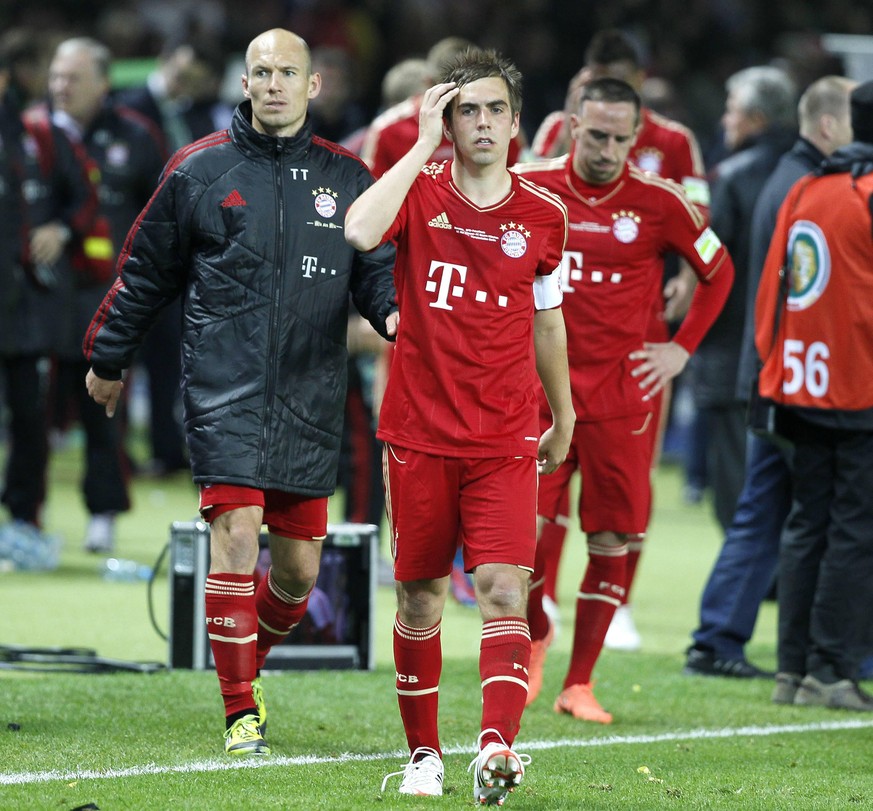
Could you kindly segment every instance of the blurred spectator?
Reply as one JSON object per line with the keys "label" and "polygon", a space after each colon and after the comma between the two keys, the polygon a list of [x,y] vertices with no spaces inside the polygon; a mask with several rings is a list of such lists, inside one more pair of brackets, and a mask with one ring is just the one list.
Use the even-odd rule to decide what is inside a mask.
{"label": "blurred spectator", "polygon": [[191,44],[191,61],[182,69],[180,77],[184,102],[181,108],[181,115],[192,142],[216,131],[228,129],[233,113],[234,105],[222,98],[222,88],[225,77],[226,62],[219,43],[210,41],[202,41]]}
{"label": "blurred spectator", "polygon": [[0,555],[20,568],[53,568],[57,563],[58,541],[41,530],[41,509],[45,497],[48,450],[46,408],[48,358],[67,332],[71,291],[73,246],[88,232],[97,212],[97,192],[63,132],[46,121],[33,120],[22,115],[20,100],[26,95],[9,54],[0,48],[0,260],[0,358],[9,414],[8,447],[2,499],[13,521],[0,528]]}
{"label": "blurred spectator", "polygon": [[89,367],[82,353],[82,340],[92,317],[112,282],[115,262],[128,231],[153,192],[166,159],[161,134],[151,122],[138,113],[111,102],[109,92],[110,51],[104,44],[89,38],[72,38],[60,43],[51,62],[48,84],[51,120],[84,149],[96,169],[101,214],[108,227],[102,232],[93,231],[85,242],[81,265],[77,268],[73,326],[66,345],[59,348],[56,384],[63,402],[72,402],[86,434],[86,460],[82,483],[86,505],[91,517],[85,535],[85,549],[92,552],[109,552],[114,548],[116,515],[130,508],[126,483],[128,471],[116,425],[88,395],[82,383]]}
{"label": "blurred spectator", "polygon": [[357,80],[352,59],[346,51],[333,47],[320,47],[312,50],[312,71],[321,75],[321,92],[310,102],[309,113],[313,133],[330,141],[339,142],[366,123],[366,114],[357,99]]}
{"label": "blurred spectator", "polygon": [[398,62],[385,73],[381,86],[382,107],[386,108],[399,103],[406,99],[423,93],[433,82],[435,78],[433,65],[426,59],[412,57]]}
{"label": "blurred spectator", "polygon": [[[745,660],[745,646],[752,637],[760,605],[770,592],[776,576],[780,538],[792,497],[788,453],[772,442],[749,432],[747,436],[747,460],[744,482],[737,509],[701,597],[700,623],[692,635],[694,642],[687,652],[685,672],[689,674],[750,678],[773,676]],[[830,75],[812,84],[802,95],[797,109],[801,134],[790,150],[782,157],[760,193],[753,211],[745,324],[737,388],[738,396],[745,397],[757,380],[758,357],[754,345],[754,303],[761,272],[775,227],[778,209],[794,182],[815,168],[836,149],[846,145],[852,138],[849,110],[849,94],[856,82]]]}
{"label": "blurred spectator", "polygon": [[159,56],[156,67],[148,76],[144,86],[123,89],[117,94],[119,102],[141,113],[153,121],[163,133],[170,153],[215,130],[214,121],[202,124],[202,116],[186,117],[195,102],[202,104],[217,99],[224,71],[218,42],[210,40],[176,41],[167,44]]}
{"label": "blurred spectator", "polygon": [[[434,83],[433,67],[427,60],[420,58],[408,58],[392,66],[386,73],[382,81],[380,112],[399,104],[407,99],[421,94]],[[369,123],[347,135],[341,140],[341,144],[356,154],[361,154],[368,137]]]}
{"label": "blurred spectator", "polygon": [[696,407],[707,419],[707,480],[712,489],[715,516],[726,533],[734,516],[745,473],[746,398],[737,395],[736,386],[741,343],[745,321],[749,268],[749,252],[753,210],[760,191],[782,154],[790,148],[796,137],[796,90],[793,81],[782,69],[768,66],[756,66],[734,73],[725,83],[728,93],[722,120],[726,145],[732,155],[714,167],[711,177],[711,226],[726,246],[735,263],[736,274],[733,287],[723,310],[690,362]]}
{"label": "blurred spectator", "polygon": [[52,38],[44,36],[32,29],[24,27],[6,29],[0,38],[0,49],[12,74],[8,90],[10,101],[22,110],[45,97],[47,85],[48,66],[52,51]]}

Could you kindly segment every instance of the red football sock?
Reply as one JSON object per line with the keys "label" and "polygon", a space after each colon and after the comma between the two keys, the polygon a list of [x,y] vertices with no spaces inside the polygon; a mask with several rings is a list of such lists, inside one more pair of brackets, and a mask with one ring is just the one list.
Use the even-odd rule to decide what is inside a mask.
{"label": "red football sock", "polygon": [[[526,620],[520,617],[506,617],[483,622],[479,664],[483,699],[482,730],[495,729],[507,744],[511,746],[518,732],[528,692],[528,670],[531,646],[529,629]],[[486,733],[481,740],[482,746],[491,741],[499,741],[495,733]]]}
{"label": "red football sock", "polygon": [[275,583],[271,566],[266,577],[262,578],[255,592],[255,603],[258,624],[256,656],[256,667],[259,671],[263,666],[267,655],[271,648],[285,639],[305,615],[311,591],[300,597],[296,597],[283,590]]}
{"label": "red football sock", "polygon": [[626,569],[627,575],[625,595],[622,604],[627,604],[629,601],[629,596],[636,574],[646,535],[642,533],[635,536],[630,536],[631,540],[628,541],[628,549]]}
{"label": "red football sock", "polygon": [[557,603],[557,583],[560,560],[567,532],[567,527],[565,523],[547,521],[543,526],[538,541],[537,554],[542,549],[544,561],[544,567],[543,571],[545,579],[544,588],[544,594]]}
{"label": "red football sock", "polygon": [[438,730],[438,691],[442,662],[440,623],[428,628],[418,629],[406,625],[395,616],[393,639],[394,657],[396,672],[396,688],[400,712],[410,751],[422,746],[429,747],[441,753]]}
{"label": "red football sock", "polygon": [[538,541],[535,558],[534,570],[531,576],[527,610],[527,617],[531,639],[540,640],[546,637],[549,627],[549,619],[543,608],[542,601],[544,590],[545,577],[543,572],[545,563],[544,556]]}
{"label": "red football sock", "polygon": [[227,716],[255,707],[250,686],[255,674],[255,654],[257,634],[257,617],[254,598],[254,587],[252,575],[228,573],[214,573],[207,577],[205,588],[205,610],[208,635]]}
{"label": "red football sock", "polygon": [[613,546],[593,544],[589,543],[589,563],[578,594],[577,599],[573,646],[570,665],[563,688],[576,684],[586,684],[590,682],[593,669],[602,648],[604,639],[616,608],[620,604],[625,592],[627,551],[627,545]]}

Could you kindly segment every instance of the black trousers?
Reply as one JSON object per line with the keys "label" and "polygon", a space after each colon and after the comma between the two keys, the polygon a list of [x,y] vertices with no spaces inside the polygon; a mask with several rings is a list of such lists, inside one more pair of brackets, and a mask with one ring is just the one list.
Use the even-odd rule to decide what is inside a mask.
{"label": "black trousers", "polygon": [[781,541],[778,586],[778,661],[780,670],[812,675],[827,682],[846,678],[857,680],[859,663],[870,653],[873,624],[873,432],[841,431],[807,425],[791,432],[795,445],[792,466],[793,502]]}
{"label": "black trousers", "polygon": [[47,425],[47,368],[41,368],[41,358],[37,355],[4,356],[1,361],[9,414],[8,447],[2,503],[8,508],[13,518],[39,524],[39,513],[46,494],[46,475],[48,456]]}
{"label": "black trousers", "polygon": [[57,399],[72,405],[72,410],[78,417],[85,435],[85,462],[81,485],[86,507],[91,514],[124,512],[130,508],[128,489],[129,470],[121,439],[120,424],[117,417],[111,419],[106,416],[104,406],[99,405],[86,393],[85,378],[90,365],[84,360],[57,360],[55,372],[55,385],[58,391]]}

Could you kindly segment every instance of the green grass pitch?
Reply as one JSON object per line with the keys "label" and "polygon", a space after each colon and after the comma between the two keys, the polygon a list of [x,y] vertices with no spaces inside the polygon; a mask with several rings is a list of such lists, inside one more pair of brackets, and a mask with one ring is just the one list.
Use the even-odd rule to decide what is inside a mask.
{"label": "green grass pitch", "polygon": [[[443,625],[444,667],[440,696],[441,732],[446,755],[445,796],[421,799],[397,795],[398,777],[381,793],[382,777],[405,763],[404,739],[394,696],[391,656],[392,589],[381,587],[376,596],[376,669],[371,672],[284,672],[265,675],[273,756],[252,761],[232,760],[223,754],[223,713],[214,673],[179,670],[150,673],[83,674],[0,670],[0,809],[372,809],[472,807],[472,779],[466,770],[473,753],[481,709],[476,660],[480,619],[475,611],[449,603]],[[573,529],[565,549],[560,584],[562,627],[548,656],[543,693],[525,713],[516,748],[533,756],[524,784],[506,802],[507,809],[873,809],[873,718],[867,715],[770,704],[771,684],[682,676],[683,652],[696,621],[699,595],[721,540],[707,505],[688,507],[681,502],[679,470],[662,465],[655,483],[656,510],[633,596],[635,618],[644,640],[641,653],[603,652],[595,671],[598,698],[616,718],[611,726],[584,724],[551,711],[569,658],[573,600],[585,560],[582,535]],[[86,516],[78,490],[82,451],[74,446],[54,456],[45,524],[64,538],[61,566],[51,573],[0,573],[0,645],[85,647],[121,661],[167,661],[167,647],[148,618],[145,583],[111,583],[101,579],[102,558],[80,551]],[[153,564],[167,540],[170,522],[194,518],[197,494],[185,475],[162,481],[133,481],[134,510],[119,518],[117,555]],[[775,606],[767,603],[748,653],[759,666],[774,667]],[[152,591],[158,628],[167,630],[168,601],[165,565]]]}

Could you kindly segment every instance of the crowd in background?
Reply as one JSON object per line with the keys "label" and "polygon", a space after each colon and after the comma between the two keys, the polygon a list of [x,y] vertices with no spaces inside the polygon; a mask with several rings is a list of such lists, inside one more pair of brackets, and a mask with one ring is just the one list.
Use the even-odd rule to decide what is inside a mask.
{"label": "crowd in background", "polygon": [[[762,3],[752,0],[589,3],[570,0],[518,0],[514,2],[441,0],[257,0],[242,4],[221,0],[129,0],[122,2],[91,0],[85,5],[67,0],[50,0],[37,4],[17,4],[0,11],[0,29],[25,24],[43,32],[47,47],[53,35],[88,34],[106,43],[118,60],[154,58],[171,38],[197,37],[209,39],[227,60],[240,55],[253,35],[278,25],[300,33],[313,49],[336,48],[348,61],[348,102],[357,107],[364,118],[373,116],[381,103],[381,79],[402,58],[423,56],[434,42],[452,34],[504,52],[517,63],[526,80],[522,127],[531,134],[546,114],[562,106],[567,83],[578,69],[587,42],[598,29],[619,26],[635,39],[651,76],[663,80],[656,88],[673,115],[695,130],[705,151],[717,141],[714,132],[721,113],[725,79],[741,67],[775,61],[786,65],[802,88],[819,75],[834,72],[834,60],[821,48],[821,33],[865,34],[873,30],[873,8],[858,0],[840,0],[828,3],[790,0]],[[238,92],[239,80],[234,74],[233,89]]]}

